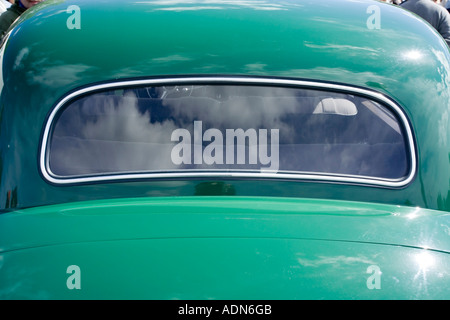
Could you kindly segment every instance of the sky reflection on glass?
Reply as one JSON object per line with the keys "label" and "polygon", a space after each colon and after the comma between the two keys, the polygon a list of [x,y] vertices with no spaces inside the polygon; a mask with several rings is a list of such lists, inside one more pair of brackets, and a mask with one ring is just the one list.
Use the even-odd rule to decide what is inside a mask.
{"label": "sky reflection on glass", "polygon": [[61,177],[133,172],[187,172],[195,170],[220,171],[240,171],[259,172],[265,169],[290,173],[309,172],[399,179],[405,176],[408,170],[407,154],[401,127],[393,113],[377,103],[364,98],[346,94],[293,88],[222,85],[196,85],[192,86],[164,86],[119,90],[94,94],[75,101],[62,111],[56,121],[50,142],[49,165],[52,173]]}

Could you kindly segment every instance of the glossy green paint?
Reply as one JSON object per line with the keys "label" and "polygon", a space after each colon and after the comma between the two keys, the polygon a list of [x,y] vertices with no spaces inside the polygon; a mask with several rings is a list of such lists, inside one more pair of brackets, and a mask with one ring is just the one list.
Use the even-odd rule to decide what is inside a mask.
{"label": "glossy green paint", "polygon": [[[170,298],[193,299],[218,298],[279,299],[314,298],[419,298],[449,298],[450,165],[449,94],[449,51],[444,41],[424,22],[402,9],[369,0],[283,1],[212,2],[208,4],[194,1],[168,6],[156,1],[47,0],[21,16],[1,50],[0,143],[0,238],[0,298]],[[218,75],[277,77],[337,82],[378,91],[394,99],[408,116],[416,138],[418,169],[416,177],[408,186],[400,189],[303,181],[194,179],[133,181],[60,187],[45,182],[38,171],[40,138],[45,120],[54,105],[69,92],[92,84],[127,79],[189,75]],[[68,290],[66,268],[78,264],[82,271],[82,290]],[[382,271],[382,289],[369,290],[367,267],[377,265]],[[81,8],[81,29],[68,29],[66,23],[71,14],[67,9],[72,4]],[[366,26],[370,4],[380,8],[381,28],[371,30]]]}
{"label": "glossy green paint", "polygon": [[[228,181],[239,195],[297,196],[381,202],[446,210],[450,209],[448,193],[450,177],[449,160],[448,104],[450,100],[448,84],[449,54],[444,41],[418,18],[394,6],[378,4],[382,18],[381,29],[369,30],[366,24],[370,16],[366,11],[373,1],[317,1],[267,2],[201,5],[195,2],[175,8],[154,2],[130,1],[48,1],[23,15],[4,46],[2,72],[4,86],[1,94],[2,120],[1,129],[2,141],[0,146],[2,171],[0,205],[8,207],[26,207],[70,201],[155,195],[194,195],[197,184],[207,182],[193,180],[176,182],[151,181],[123,184],[92,185],[60,188],[48,184],[41,178],[37,165],[39,150],[39,138],[46,117],[57,101],[69,92],[89,84],[130,78],[187,75],[226,75],[300,78],[345,83],[379,91],[395,99],[409,116],[417,141],[419,169],[416,179],[408,187],[401,190],[389,190],[357,186],[274,181]],[[81,9],[81,29],[67,29],[67,20],[72,16],[66,10],[73,3]]]}
{"label": "glossy green paint", "polygon": [[[351,299],[440,299],[450,297],[450,245],[448,241],[449,213],[416,208],[342,201],[303,199],[245,197],[204,197],[201,202],[196,197],[106,200],[72,203],[21,210],[0,215],[0,271],[0,298],[9,299],[33,298],[92,299]],[[66,283],[71,274],[65,271],[72,265],[79,266],[81,289],[70,290]],[[373,274],[370,266],[376,266],[381,270],[380,289],[370,289],[367,284]]]}

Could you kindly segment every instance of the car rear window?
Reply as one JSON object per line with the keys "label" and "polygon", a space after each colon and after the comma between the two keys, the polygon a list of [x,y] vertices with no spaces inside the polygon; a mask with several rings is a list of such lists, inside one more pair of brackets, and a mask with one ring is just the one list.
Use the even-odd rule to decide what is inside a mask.
{"label": "car rear window", "polygon": [[395,186],[406,182],[413,173],[414,153],[411,132],[400,109],[387,99],[349,88],[338,90],[332,86],[308,86],[280,84],[194,81],[185,82],[161,82],[95,87],[70,96],[56,107],[49,119],[43,141],[42,169],[49,180],[58,183],[71,183],[101,180],[208,176],[306,179],[378,184]]}

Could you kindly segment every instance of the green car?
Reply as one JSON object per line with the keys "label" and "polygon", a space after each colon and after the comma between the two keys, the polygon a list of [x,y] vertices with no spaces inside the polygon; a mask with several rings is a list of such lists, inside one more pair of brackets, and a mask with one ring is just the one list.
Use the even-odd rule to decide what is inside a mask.
{"label": "green car", "polygon": [[0,49],[0,299],[298,300],[303,299],[450,299],[450,134],[449,126],[450,76],[450,50],[439,34],[420,18],[396,6],[370,0],[228,1],[48,0],[26,11],[10,28]]}

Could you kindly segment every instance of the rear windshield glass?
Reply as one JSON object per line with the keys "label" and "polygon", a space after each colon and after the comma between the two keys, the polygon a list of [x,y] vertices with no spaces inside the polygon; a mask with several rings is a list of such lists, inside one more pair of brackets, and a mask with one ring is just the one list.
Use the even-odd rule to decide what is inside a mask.
{"label": "rear windshield glass", "polygon": [[197,85],[135,87],[90,93],[71,101],[60,109],[53,119],[46,147],[46,169],[51,176],[60,179],[75,177],[91,177],[112,178],[128,174],[143,174],[147,177],[166,175],[227,174],[272,174],[276,177],[287,173],[292,177],[307,175],[328,176],[331,180],[337,176],[351,176],[391,180],[403,179],[410,170],[410,154],[403,124],[390,108],[364,96],[321,90],[290,87],[273,87],[257,85]]}

